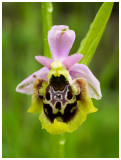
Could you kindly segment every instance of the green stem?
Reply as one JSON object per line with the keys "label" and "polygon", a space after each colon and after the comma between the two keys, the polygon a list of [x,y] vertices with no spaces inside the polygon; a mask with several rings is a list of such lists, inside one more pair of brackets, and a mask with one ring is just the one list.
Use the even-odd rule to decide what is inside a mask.
{"label": "green stem", "polygon": [[52,13],[53,9],[52,4],[51,2],[41,2],[42,16],[43,31],[43,35],[44,47],[44,56],[49,57],[47,58],[51,58],[51,55],[48,42],[48,37],[47,39],[48,32],[51,28],[52,24]]}
{"label": "green stem", "polygon": [[65,158],[65,147],[66,139],[65,134],[61,134],[63,135],[50,135],[50,157],[53,158]]}
{"label": "green stem", "polygon": [[60,135],[58,143],[59,147],[59,158],[65,158],[65,145],[66,139],[65,134],[61,134],[63,135]]}

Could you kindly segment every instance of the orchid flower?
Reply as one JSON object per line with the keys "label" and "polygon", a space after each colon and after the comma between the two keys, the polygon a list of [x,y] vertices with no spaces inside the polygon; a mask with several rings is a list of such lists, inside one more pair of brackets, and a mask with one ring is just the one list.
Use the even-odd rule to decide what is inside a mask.
{"label": "orchid flower", "polygon": [[68,56],[75,39],[75,32],[69,29],[69,27],[64,25],[60,25],[58,26],[53,26],[48,33],[48,41],[50,49],[52,55],[52,59],[42,56],[35,56],[35,59],[40,63],[44,65],[43,68],[35,72],[23,81],[17,86],[16,91],[21,93],[28,94],[32,94],[32,104],[28,111],[34,113],[40,112],[39,118],[42,125],[42,128],[46,129],[49,133],[54,134],[60,134],[66,132],[72,132],[75,130],[86,120],[87,114],[98,111],[93,105],[91,98],[100,99],[102,97],[100,88],[100,84],[99,82],[90,70],[86,65],[77,63],[83,58],[82,54],[78,53]]}

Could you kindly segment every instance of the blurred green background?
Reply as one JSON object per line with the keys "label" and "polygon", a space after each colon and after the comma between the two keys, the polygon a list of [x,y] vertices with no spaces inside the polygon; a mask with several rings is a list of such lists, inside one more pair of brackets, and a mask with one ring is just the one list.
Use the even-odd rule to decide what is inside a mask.
{"label": "blurred green background", "polygon": [[[58,137],[49,134],[44,130],[41,129],[41,125],[38,118],[39,114],[34,114],[26,113],[31,103],[31,96],[24,95],[16,92],[15,89],[18,83],[43,66],[37,62],[34,57],[43,54],[43,41],[42,28],[41,7],[41,3],[2,2],[2,53],[2,101],[3,105],[2,110],[2,157],[14,157],[18,158],[41,157],[53,157],[54,152],[57,157],[59,156],[55,153],[56,147],[53,141],[57,141]],[[115,158],[119,158],[119,49],[119,3],[114,3],[113,10],[102,38],[94,56],[89,66],[96,77],[100,80],[103,98],[99,101],[93,100],[94,104],[100,110],[96,113],[94,113],[87,116],[87,120],[74,132],[66,135],[67,140],[65,146],[65,157],[70,158]],[[70,2],[55,2],[53,5],[53,25],[58,25],[63,24],[68,26],[76,32],[76,39],[70,53],[71,54],[76,52],[82,39],[83,39],[87,32],[91,23],[102,4],[101,2],[79,3]]]}

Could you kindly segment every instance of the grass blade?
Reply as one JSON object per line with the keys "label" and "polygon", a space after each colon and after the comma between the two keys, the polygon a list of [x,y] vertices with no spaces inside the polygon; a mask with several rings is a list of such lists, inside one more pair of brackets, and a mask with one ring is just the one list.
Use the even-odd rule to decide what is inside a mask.
{"label": "grass blade", "polygon": [[77,53],[80,53],[84,55],[83,60],[82,58],[81,63],[88,65],[89,65],[90,62],[94,54],[97,47],[102,36],[108,20],[110,16],[113,6],[113,2],[104,2],[100,9],[99,10],[94,20],[91,25],[89,30],[86,36],[82,41],[78,50]]}

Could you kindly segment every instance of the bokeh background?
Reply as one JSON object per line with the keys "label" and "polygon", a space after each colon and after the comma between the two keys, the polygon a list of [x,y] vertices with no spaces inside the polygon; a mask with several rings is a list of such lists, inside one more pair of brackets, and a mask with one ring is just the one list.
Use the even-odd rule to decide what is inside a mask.
{"label": "bokeh background", "polygon": [[[34,114],[26,113],[31,103],[31,96],[24,95],[16,92],[15,89],[18,83],[19,83],[29,75],[42,67],[35,59],[35,55],[43,55],[43,49],[42,21],[41,12],[41,3],[9,2],[3,2],[2,5],[2,59],[2,133],[2,157],[14,157],[18,158],[41,157],[53,157],[56,147],[52,141],[58,139],[58,137],[50,135],[46,131],[41,129],[41,125],[38,118],[39,114]],[[100,110],[96,113],[94,113],[87,116],[87,120],[74,132],[66,135],[67,140],[65,146],[65,157],[70,158],[115,158],[119,158],[119,3],[114,3],[113,10],[102,38],[93,58],[89,66],[96,77],[100,80],[103,98],[99,101],[93,100],[94,104]],[[70,53],[71,54],[76,52],[82,39],[83,39],[87,32],[91,23],[102,4],[101,2],[89,2],[91,3],[73,2],[68,3],[64,2],[55,2],[53,5],[53,25],[58,25],[63,24],[68,26],[76,32],[76,39]],[[58,155],[54,156],[58,158]]]}

